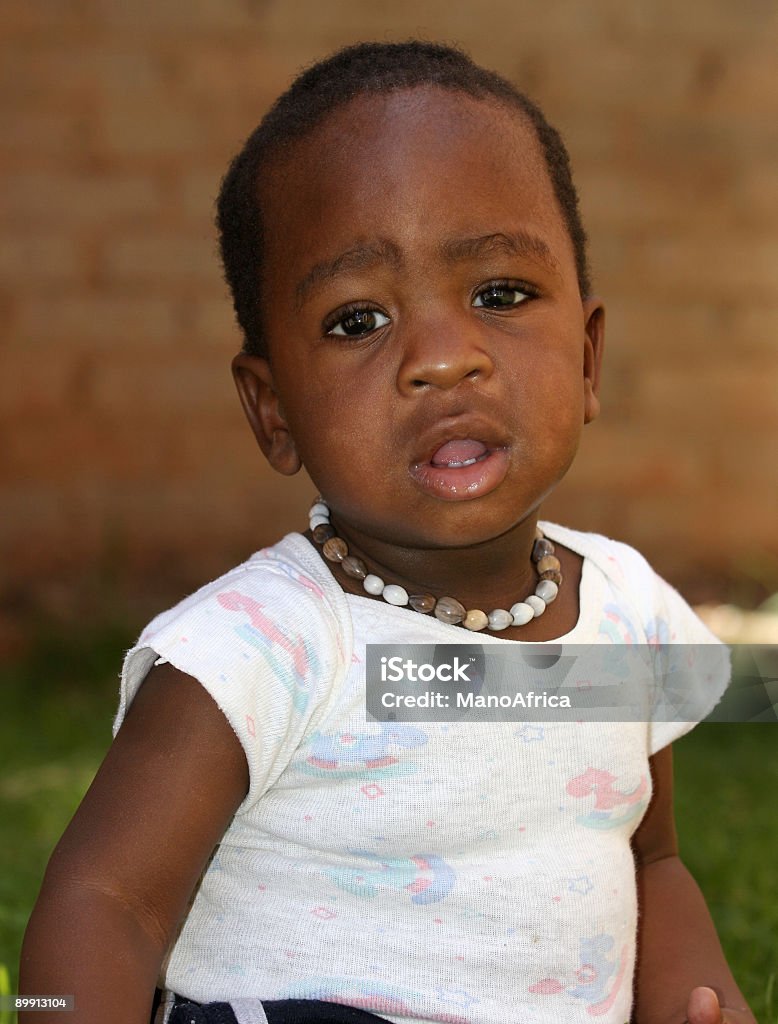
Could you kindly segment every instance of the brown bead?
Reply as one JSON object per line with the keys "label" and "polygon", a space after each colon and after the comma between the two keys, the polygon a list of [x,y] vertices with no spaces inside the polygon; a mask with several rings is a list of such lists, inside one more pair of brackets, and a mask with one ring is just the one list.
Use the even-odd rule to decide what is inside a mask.
{"label": "brown bead", "polygon": [[335,529],[329,524],[320,524],[313,529],[312,534],[315,541],[320,544],[323,544],[331,538],[335,537]]}
{"label": "brown bead", "polygon": [[537,569],[540,574],[549,570],[561,571],[561,563],[554,555],[546,555],[537,562]]}
{"label": "brown bead", "polygon": [[442,597],[437,602],[434,609],[434,614],[439,620],[449,624],[457,624],[463,621],[467,612],[463,605],[455,599],[450,597]]}
{"label": "brown bead", "polygon": [[344,558],[348,555],[348,548],[346,543],[342,538],[336,537],[332,537],[326,541],[323,547],[323,555],[330,561],[336,563],[342,562]]}
{"label": "brown bead", "polygon": [[554,545],[544,537],[535,541],[531,556],[533,561],[537,562],[545,556],[554,554]]}
{"label": "brown bead", "polygon": [[417,594],[409,596],[409,606],[419,613],[426,614],[432,612],[435,607],[436,602],[436,598],[429,594]]}
{"label": "brown bead", "polygon": [[368,573],[365,563],[360,559],[352,555],[348,555],[341,561],[341,567],[347,576],[355,579],[364,580]]}
{"label": "brown bead", "polygon": [[563,578],[562,574],[557,570],[550,569],[540,573],[540,580],[550,580],[558,585],[561,585]]}
{"label": "brown bead", "polygon": [[542,530],[539,524],[536,528],[535,534],[535,538],[539,540],[544,538],[544,535]]}

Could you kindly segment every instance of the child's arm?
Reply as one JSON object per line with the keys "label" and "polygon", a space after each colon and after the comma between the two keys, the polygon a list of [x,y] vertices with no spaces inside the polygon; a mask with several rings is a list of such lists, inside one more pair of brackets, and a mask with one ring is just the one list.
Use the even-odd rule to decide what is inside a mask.
{"label": "child's arm", "polygon": [[637,870],[639,899],[638,960],[636,978],[636,998],[633,1018],[636,1024],[680,1024],[687,1019],[692,1024],[717,1024],[721,1021],[737,1024],[756,1024],[728,967],[702,894],[679,857],[673,815],[672,753],[669,745],[651,758],[654,794],[646,815],[633,839]]}
{"label": "child's arm", "polygon": [[[75,994],[75,1016],[68,1014],[68,1024],[148,1024],[155,985],[163,956],[184,914],[193,890],[213,850],[248,789],[248,769],[242,746],[212,699],[196,681],[166,664],[153,669],[140,689],[95,780],[53,854],[23,943],[20,988],[22,994]],[[64,1024],[60,1014],[38,1014],[20,1015],[20,1024]]]}

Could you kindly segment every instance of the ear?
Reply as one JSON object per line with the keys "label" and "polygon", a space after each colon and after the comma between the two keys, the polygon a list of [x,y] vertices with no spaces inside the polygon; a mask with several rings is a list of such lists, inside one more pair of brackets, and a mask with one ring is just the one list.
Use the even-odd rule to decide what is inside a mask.
{"label": "ear", "polygon": [[599,392],[601,367],[604,342],[605,308],[601,300],[594,296],[584,299],[583,304],[585,341],[584,346],[583,372],[584,378],[584,423],[589,423],[598,417],[600,410]]}
{"label": "ear", "polygon": [[244,411],[260,448],[271,466],[282,475],[292,475],[298,472],[302,465],[291,432],[284,415],[269,363],[266,359],[241,352],[232,360],[232,373]]}

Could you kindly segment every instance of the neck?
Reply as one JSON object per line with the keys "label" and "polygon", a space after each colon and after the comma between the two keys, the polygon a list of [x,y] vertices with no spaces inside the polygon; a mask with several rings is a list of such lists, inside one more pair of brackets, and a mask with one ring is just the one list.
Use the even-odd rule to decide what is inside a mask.
{"label": "neck", "polygon": [[532,592],[537,581],[537,575],[530,558],[535,538],[536,520],[534,515],[499,537],[474,546],[441,549],[407,548],[369,537],[352,528],[333,520],[337,533],[347,542],[350,552],[364,560],[370,571],[414,593],[429,593],[436,597],[451,595],[468,607],[484,608],[509,607],[523,596]]}
{"label": "neck", "polygon": [[[339,536],[326,503],[320,499],[310,509],[309,520],[313,538],[321,544],[324,557],[338,565],[349,578],[359,579],[365,591],[390,603],[426,614],[433,612],[438,619],[453,625],[461,625],[475,633],[485,629],[497,632],[524,625],[543,614],[556,599],[562,579],[560,562],[554,555],[554,546],[536,528],[532,539],[528,534],[533,521],[525,522],[486,544],[469,545],[453,551],[466,551],[469,567],[457,560],[455,573],[452,549],[412,548],[383,540],[365,544],[366,535],[345,523],[347,537]],[[530,558],[540,577],[534,591],[515,601],[519,584],[525,579],[528,562],[515,560],[523,546],[531,541]],[[438,584],[446,591],[449,580],[467,587],[467,593],[455,598],[452,593],[434,594],[428,583],[420,587],[420,569],[437,590]],[[500,588],[500,596],[512,588],[504,607],[491,607],[483,599],[485,582],[489,582],[490,598]],[[367,553],[374,563],[369,567],[364,557]],[[497,576],[497,585],[489,572],[490,566]],[[387,567],[395,578],[387,580]],[[472,606],[477,601],[486,607]]]}

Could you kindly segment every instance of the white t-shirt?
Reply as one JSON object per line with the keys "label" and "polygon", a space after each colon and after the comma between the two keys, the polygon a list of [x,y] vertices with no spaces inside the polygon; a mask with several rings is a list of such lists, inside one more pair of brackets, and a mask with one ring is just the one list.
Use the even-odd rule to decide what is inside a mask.
{"label": "white t-shirt", "polygon": [[[126,658],[116,730],[150,666],[160,657],[201,682],[225,714],[245,750],[251,787],[205,871],[181,931],[166,960],[160,984],[196,1001],[302,998],[330,1000],[356,1006],[404,1024],[428,1022],[564,1024],[597,1018],[620,1024],[630,1017],[637,922],[635,875],[630,840],[651,797],[648,757],[693,726],[685,722],[571,723],[379,723],[365,713],[365,647],[367,643],[510,644],[496,636],[468,632],[375,599],[344,594],[311,543],[294,533],[154,619]],[[543,523],[548,538],[583,555],[579,621],[562,640],[572,644],[708,644],[717,642],[680,597],[632,548],[600,537]],[[708,680],[711,710],[728,681],[722,676]]]}

